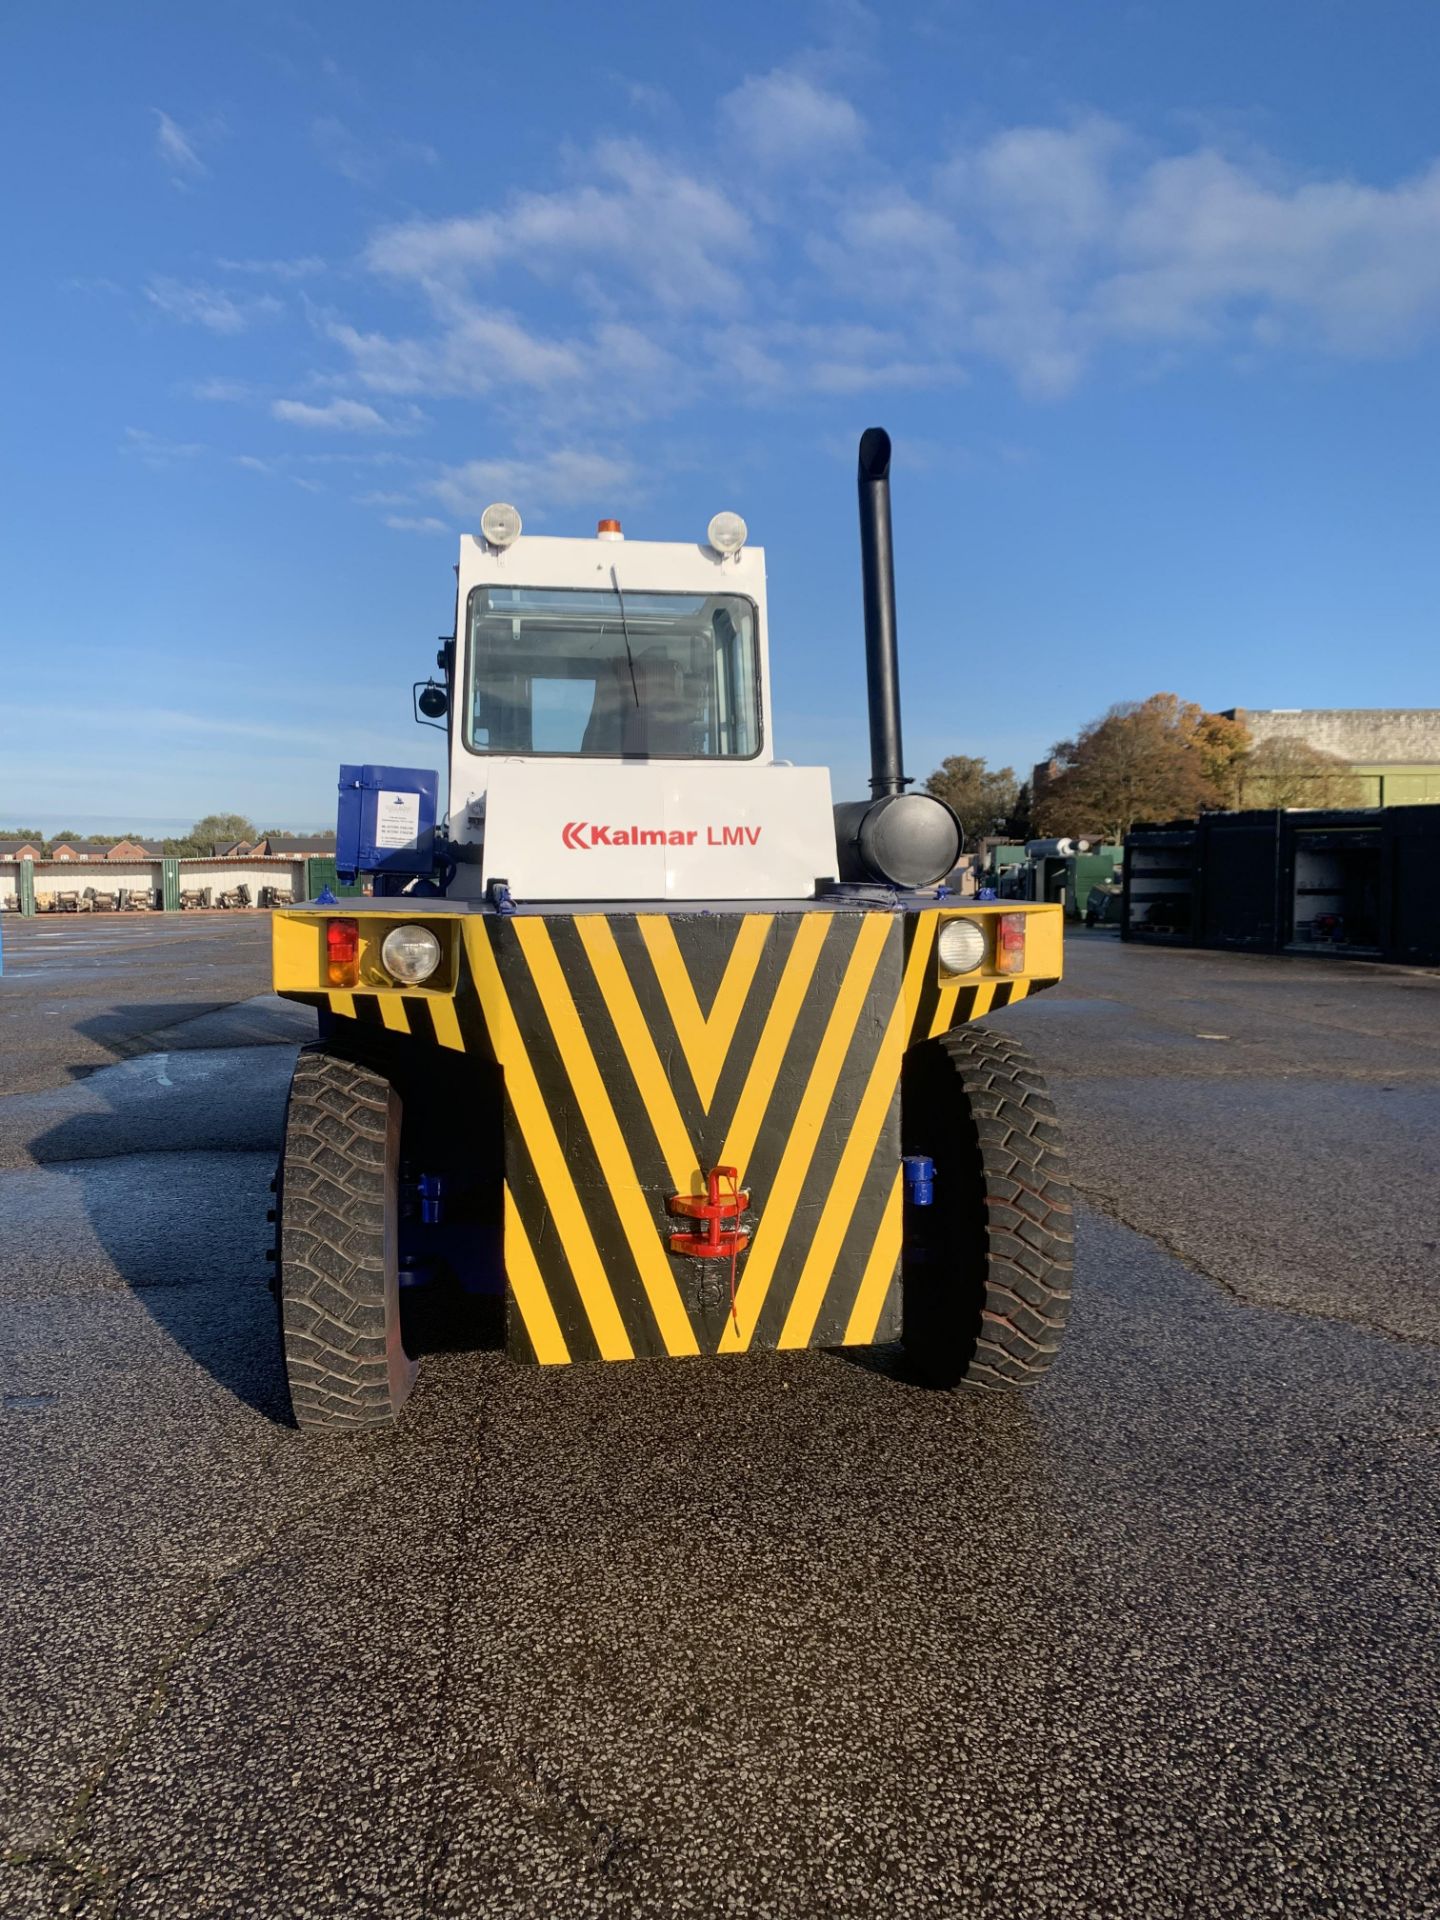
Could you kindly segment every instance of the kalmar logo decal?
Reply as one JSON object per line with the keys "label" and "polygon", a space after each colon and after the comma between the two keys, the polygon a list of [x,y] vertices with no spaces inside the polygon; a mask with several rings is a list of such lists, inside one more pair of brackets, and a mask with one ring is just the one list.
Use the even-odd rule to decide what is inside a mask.
{"label": "kalmar logo decal", "polygon": [[562,841],[567,849],[585,851],[600,847],[672,846],[679,847],[702,845],[722,848],[753,847],[758,845],[763,828],[759,826],[709,824],[703,829],[658,829],[604,825],[572,820],[562,827]]}

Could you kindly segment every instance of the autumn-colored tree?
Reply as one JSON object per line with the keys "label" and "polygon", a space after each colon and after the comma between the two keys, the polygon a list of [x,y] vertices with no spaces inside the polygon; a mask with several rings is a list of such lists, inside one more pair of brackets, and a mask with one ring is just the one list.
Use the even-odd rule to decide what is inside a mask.
{"label": "autumn-colored tree", "polygon": [[1019,788],[1012,768],[990,770],[983,758],[956,755],[947,757],[925,781],[925,790],[948,804],[959,818],[968,846],[980,837],[996,831],[1015,809]]}
{"label": "autumn-colored tree", "polygon": [[1339,807],[1363,804],[1363,785],[1347,761],[1297,738],[1273,737],[1263,741],[1237,763],[1237,804],[1248,808]]}
{"label": "autumn-colored tree", "polygon": [[1166,692],[1140,702],[1119,703],[1081,730],[1075,740],[1058,743],[1052,754],[1059,770],[1036,796],[1034,818],[1039,833],[1098,836],[1117,844],[1135,823],[1188,816],[1224,804],[1226,796],[1211,773],[1224,749],[1208,724],[1221,718]]}
{"label": "autumn-colored tree", "polygon": [[1194,735],[1206,776],[1219,794],[1223,805],[1230,807],[1239,806],[1241,766],[1252,745],[1251,735],[1245,723],[1220,713],[1202,713],[1195,727]]}

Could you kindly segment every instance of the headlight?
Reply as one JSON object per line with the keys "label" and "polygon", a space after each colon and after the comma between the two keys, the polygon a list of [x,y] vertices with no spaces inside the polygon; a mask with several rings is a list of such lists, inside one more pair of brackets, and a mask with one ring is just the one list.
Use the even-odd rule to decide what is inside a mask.
{"label": "headlight", "polygon": [[984,932],[976,921],[965,919],[954,919],[946,922],[940,929],[937,940],[937,953],[941,970],[952,975],[968,973],[981,966],[985,958],[986,944]]}
{"label": "headlight", "polygon": [[424,927],[408,924],[393,928],[384,938],[381,947],[381,962],[388,973],[397,980],[412,984],[424,981],[436,971],[441,959],[441,945],[435,934]]}

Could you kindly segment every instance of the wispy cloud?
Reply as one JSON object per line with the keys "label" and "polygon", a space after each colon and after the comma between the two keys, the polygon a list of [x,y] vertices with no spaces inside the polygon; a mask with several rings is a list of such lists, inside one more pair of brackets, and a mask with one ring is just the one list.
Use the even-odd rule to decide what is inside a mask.
{"label": "wispy cloud", "polygon": [[[319,728],[305,728],[217,717],[213,714],[162,708],[149,705],[134,710],[134,717],[144,731],[190,737],[201,735],[295,746],[322,748],[330,743],[331,735]],[[22,705],[9,708],[12,717],[40,725],[65,718],[74,723],[112,728],[117,715],[114,708],[63,707],[44,705]]]}
{"label": "wispy cloud", "polygon": [[290,399],[280,399],[273,402],[270,411],[275,420],[309,429],[367,433],[400,434],[415,432],[425,424],[425,417],[412,407],[403,417],[386,417],[370,405],[350,399],[337,398],[321,405]]}
{"label": "wispy cloud", "polygon": [[254,401],[258,396],[259,391],[251,382],[218,376],[191,381],[181,389],[193,398],[207,402],[234,404],[245,404]]}
{"label": "wispy cloud", "polygon": [[727,307],[744,298],[737,267],[754,249],[752,223],[728,193],[638,141],[606,140],[587,157],[585,183],[557,192],[518,195],[504,211],[446,220],[413,220],[380,232],[367,251],[368,263],[379,273],[429,286],[483,277],[503,263],[543,280],[586,263],[601,271],[608,282],[637,283],[666,310],[678,312],[719,303]]}
{"label": "wispy cloud", "polygon": [[335,115],[324,115],[316,118],[311,125],[312,144],[323,165],[355,185],[375,187],[392,167],[403,166],[433,168],[439,164],[438,152],[429,144],[390,139],[366,140]]}
{"label": "wispy cloud", "polygon": [[209,174],[209,170],[197,150],[196,135],[183,127],[160,108],[151,108],[156,123],[154,142],[156,155],[167,169],[174,184],[180,187],[190,187]]}
{"label": "wispy cloud", "polygon": [[326,262],[318,256],[302,256],[296,258],[244,259],[218,258],[215,263],[220,270],[236,274],[270,278],[281,281],[292,282],[312,278],[326,270]]}
{"label": "wispy cloud", "polygon": [[441,501],[456,516],[470,521],[496,498],[522,499],[540,509],[599,501],[618,502],[634,489],[634,472],[628,462],[616,457],[586,449],[557,449],[533,458],[476,460],[443,469],[421,489]]}
{"label": "wispy cloud", "polygon": [[409,517],[397,515],[386,515],[384,524],[390,529],[401,532],[431,535],[451,533],[453,529],[449,523],[435,517]]}
{"label": "wispy cloud", "polygon": [[197,325],[219,335],[238,335],[258,322],[272,318],[283,311],[282,303],[272,295],[265,294],[237,299],[226,292],[202,285],[184,283],[166,276],[156,276],[149,281],[144,290],[146,299],[158,310],[181,324]]}
{"label": "wispy cloud", "polygon": [[175,441],[143,429],[127,426],[124,436],[123,449],[137,456],[149,465],[161,467],[197,458],[210,451],[204,443]]}

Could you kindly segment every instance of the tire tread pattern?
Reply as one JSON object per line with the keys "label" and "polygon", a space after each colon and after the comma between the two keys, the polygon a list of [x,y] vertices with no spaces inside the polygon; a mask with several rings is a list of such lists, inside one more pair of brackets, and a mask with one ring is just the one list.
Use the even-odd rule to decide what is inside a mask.
{"label": "tire tread pattern", "polygon": [[1051,1367],[1061,1345],[1071,1305],[1074,1247],[1074,1211],[1063,1139],[1045,1081],[1020,1041],[1001,1031],[966,1025],[927,1043],[942,1050],[952,1074],[959,1128],[971,1136],[973,1203],[961,1230],[961,1285],[979,1280],[978,1321],[973,1324],[973,1350],[951,1369],[966,1386],[1010,1391],[1035,1385]]}
{"label": "tire tread pattern", "polygon": [[285,1360],[295,1418],[302,1428],[338,1431],[386,1426],[394,1420],[408,1388],[408,1376],[397,1393],[390,1347],[390,1316],[398,1311],[386,1274],[386,1215],[394,1197],[388,1194],[392,1091],[391,1082],[372,1068],[315,1047],[298,1055],[286,1119],[278,1249],[278,1284]]}

